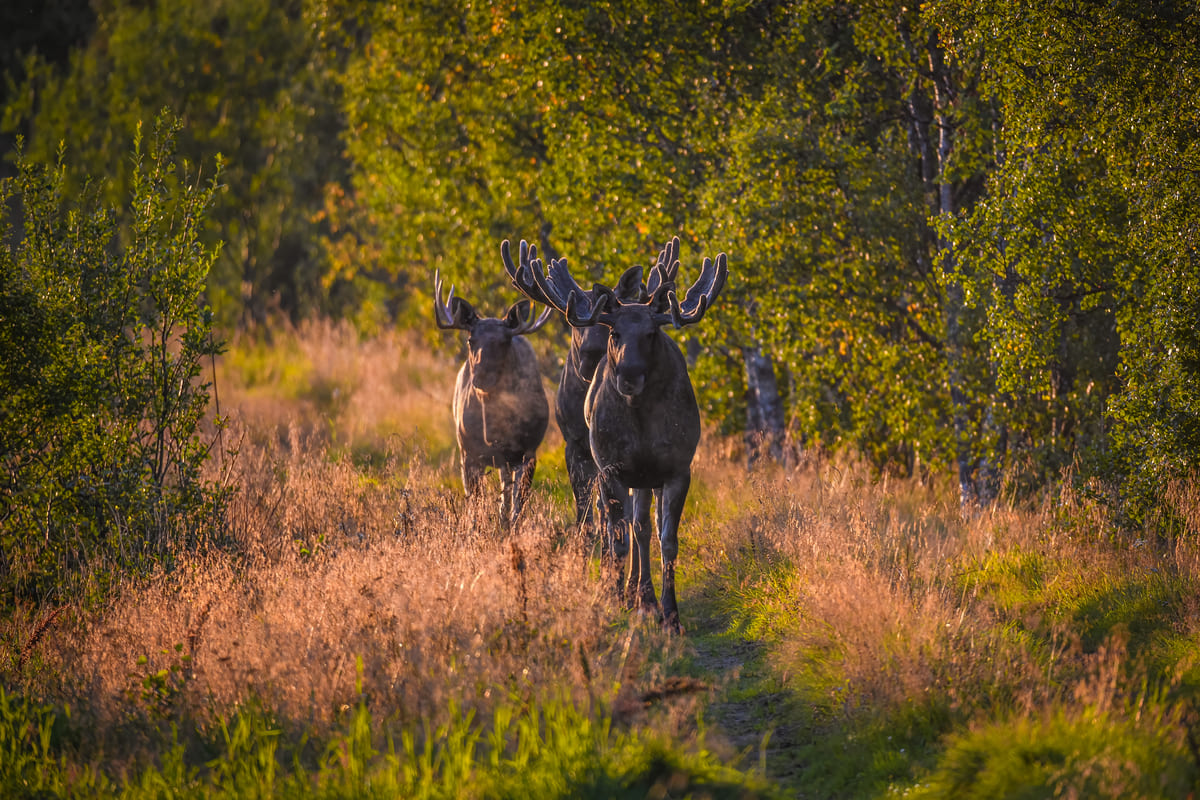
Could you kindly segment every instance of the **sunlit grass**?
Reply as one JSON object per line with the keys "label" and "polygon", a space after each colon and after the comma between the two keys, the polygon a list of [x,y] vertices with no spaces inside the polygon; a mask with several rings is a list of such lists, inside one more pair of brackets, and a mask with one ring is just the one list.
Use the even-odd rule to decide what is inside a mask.
{"label": "sunlit grass", "polygon": [[[238,490],[227,510],[221,538],[204,554],[181,554],[173,569],[122,584],[102,610],[20,608],[0,627],[0,667],[7,693],[0,715],[0,793],[90,796],[384,796],[473,797],[769,796],[775,789],[818,797],[936,796],[1177,796],[1199,774],[1187,741],[1200,688],[1200,571],[1194,545],[1120,533],[1096,504],[1068,493],[1042,507],[962,512],[949,482],[884,479],[850,461],[813,456],[801,468],[764,467],[748,473],[719,438],[705,433],[683,519],[677,575],[684,637],[672,637],[619,603],[591,533],[576,531],[561,438],[551,423],[524,521],[511,533],[498,525],[498,480],[474,502],[462,497],[448,398],[457,364],[401,337],[362,341],[342,328],[317,325],[275,333],[273,343],[240,342],[218,367],[222,409],[233,417],[211,477]],[[1143,776],[1153,769],[1165,776],[1158,795]]]}
{"label": "sunlit grass", "polygon": [[441,463],[451,459],[455,444],[449,401],[458,365],[431,353],[415,335],[395,333],[364,340],[348,325],[312,321],[297,329],[285,326],[271,329],[270,335],[250,333],[237,337],[217,365],[218,396],[223,412],[233,414],[257,437],[273,434],[281,439],[290,426],[317,435],[330,446],[330,455],[349,454],[360,463],[380,463],[389,455]]}

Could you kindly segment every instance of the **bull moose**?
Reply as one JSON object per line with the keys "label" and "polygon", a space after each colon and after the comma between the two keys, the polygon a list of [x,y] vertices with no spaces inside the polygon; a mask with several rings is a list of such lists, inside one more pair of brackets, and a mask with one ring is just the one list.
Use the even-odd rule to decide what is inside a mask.
{"label": "bull moose", "polygon": [[500,474],[501,486],[500,523],[506,527],[517,520],[531,487],[536,464],[536,452],[548,427],[549,411],[534,350],[524,336],[541,328],[553,312],[549,306],[534,320],[529,299],[513,304],[502,318],[480,317],[470,303],[454,294],[453,285],[443,302],[440,272],[435,272],[435,322],[439,328],[467,331],[468,356],[458,373],[453,399],[453,410],[464,491],[469,498],[477,494],[487,468],[496,468]]}
{"label": "bull moose", "polygon": [[[600,325],[608,330],[606,351],[585,398],[584,413],[588,428],[590,449],[600,474],[602,497],[630,499],[625,520],[609,525],[610,551],[617,553],[618,526],[628,528],[633,536],[626,597],[643,611],[657,612],[668,629],[680,631],[673,572],[678,551],[678,529],[691,478],[691,463],[701,435],[699,411],[682,350],[660,328],[669,323],[677,329],[698,323],[724,286],[728,275],[726,254],[703,260],[700,276],[679,301],[674,282],[662,276],[677,274],[679,245],[677,237],[663,251],[669,263],[652,275],[645,301],[622,301],[614,290],[597,284],[589,293],[572,278],[564,259],[552,259],[547,270],[537,258],[522,266],[518,289],[534,283],[538,292],[524,292],[535,301],[543,298],[564,315],[573,329]],[[652,493],[659,494],[657,518],[662,557],[662,604],[659,608],[650,571],[650,514]]]}
{"label": "bull moose", "polygon": [[[576,507],[576,525],[588,524],[592,517],[592,495],[598,471],[590,449],[588,426],[584,414],[585,398],[599,364],[607,353],[608,329],[601,325],[584,327],[572,327],[570,345],[564,363],[555,397],[555,418],[564,440],[565,460]],[[506,271],[514,286],[527,296],[546,306],[553,306],[532,279],[529,265],[531,260],[537,259],[537,248],[523,240],[519,243],[518,262],[514,264],[508,239],[501,243],[501,256]],[[643,274],[641,267],[630,267],[620,278],[613,292],[622,303],[648,300],[647,286],[642,282]],[[651,282],[662,280],[671,261],[665,249],[651,273]],[[610,498],[611,507],[601,510],[601,525],[609,514],[620,520],[623,514],[621,498]]]}

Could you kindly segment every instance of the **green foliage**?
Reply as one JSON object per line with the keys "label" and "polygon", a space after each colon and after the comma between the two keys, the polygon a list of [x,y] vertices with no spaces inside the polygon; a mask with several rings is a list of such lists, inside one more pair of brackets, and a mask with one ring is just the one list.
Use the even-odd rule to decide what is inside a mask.
{"label": "green foliage", "polygon": [[734,242],[743,266],[739,280],[723,298],[723,325],[702,335],[725,340],[757,340],[787,368],[792,429],[808,443],[834,448],[851,445],[881,467],[893,465],[908,473],[922,463],[943,468],[953,456],[941,289],[933,272],[934,240],[927,225],[932,187],[913,161],[922,155],[912,150],[913,98],[930,90],[921,65],[928,55],[899,39],[902,29],[921,25],[914,11],[899,11],[891,22],[878,9],[815,3],[789,7],[783,32],[765,58],[769,88],[727,134],[729,158],[719,180],[712,181],[701,200],[714,242]]}
{"label": "green foliage", "polygon": [[221,153],[225,164],[221,189],[212,199],[204,241],[224,243],[209,280],[209,296],[218,319],[230,326],[242,319],[260,321],[276,307],[298,315],[335,311],[349,287],[329,281],[321,237],[331,235],[325,204],[346,169],[337,138],[341,130],[331,72],[352,32],[330,13],[330,4],[311,2],[165,0],[148,4],[122,1],[97,6],[96,30],[86,46],[76,50],[66,70],[35,63],[21,91],[6,110],[8,130],[29,127],[27,154],[36,161],[51,162],[61,142],[68,152],[68,185],[75,191],[89,175],[105,175],[108,200],[115,204],[128,193],[134,176],[125,152],[127,133],[140,123],[149,123],[162,107],[169,106],[184,124],[177,138],[178,152],[193,163],[205,163]]}
{"label": "green foliage", "polygon": [[[504,308],[515,297],[496,258],[500,239],[529,238],[550,255],[567,255],[578,278],[611,282],[628,265],[647,264],[670,235],[684,240],[682,281],[690,281],[701,258],[724,249],[730,256],[731,281],[703,324],[685,332],[702,407],[727,433],[746,425],[754,387],[742,354],[763,353],[775,367],[792,435],[809,447],[857,449],[878,469],[904,473],[957,466],[964,498],[991,499],[1002,471],[1022,496],[1071,474],[1106,481],[1132,521],[1151,518],[1167,484],[1200,468],[1200,354],[1197,246],[1200,19],[1187,4],[947,2],[920,4],[810,0],[664,5],[625,0],[541,4],[342,0],[167,1],[148,4],[123,0],[98,6],[96,31],[63,72],[32,58],[6,104],[7,129],[30,128],[30,154],[48,162],[61,140],[82,165],[78,175],[110,172],[109,191],[123,197],[131,174],[120,150],[124,130],[168,102],[186,122],[179,149],[197,162],[221,151],[230,163],[209,217],[226,246],[209,278],[209,296],[220,321],[259,319],[276,305],[294,314],[342,313],[366,332],[391,324],[427,329],[431,271],[438,269],[484,307]],[[542,353],[564,342],[541,337]]]}
{"label": "green foliage", "polygon": [[1196,470],[1200,439],[1196,326],[1200,277],[1195,256],[1196,199],[1200,194],[1194,133],[1200,112],[1193,88],[1200,79],[1200,56],[1196,44],[1200,23],[1193,10],[1123,3],[1079,9],[1059,2],[1028,8],[1014,4],[948,3],[938,12],[962,33],[956,53],[984,53],[985,91],[1006,109],[987,200],[944,231],[960,244],[969,300],[987,313],[987,325],[978,331],[996,371],[998,392],[990,401],[1009,432],[1010,457],[1040,484],[1078,457],[1084,474],[1122,480],[1135,517],[1159,500],[1167,481]]}
{"label": "green foliage", "polygon": [[52,706],[35,704],[29,697],[9,692],[0,686],[0,795],[16,800],[53,797],[113,796],[112,785],[105,775],[88,764],[72,764],[68,767],[63,754],[64,727],[71,722],[70,708],[56,709]]}
{"label": "green foliage", "polygon": [[55,733],[56,711],[0,692],[0,787],[6,797],[160,797],[164,796],[294,798],[403,797],[416,798],[640,798],[650,796],[682,796],[749,799],[778,796],[762,778],[722,766],[711,753],[699,748],[680,749],[654,736],[616,729],[609,718],[559,698],[529,703],[514,699],[498,707],[489,730],[478,724],[470,711],[452,709],[450,721],[435,730],[402,731],[398,748],[391,740],[380,749],[380,723],[362,703],[347,713],[343,729],[329,737],[318,765],[311,771],[297,758],[289,766],[280,758],[283,746],[299,751],[305,742],[288,740],[263,709],[248,706],[231,719],[217,719],[218,753],[201,768],[191,765],[182,746],[167,742],[159,760],[117,781],[92,767],[80,767]]}
{"label": "green foliage", "polygon": [[[569,257],[578,276],[610,281],[629,264],[648,264],[666,238],[678,232],[685,241],[683,281],[691,280],[703,254],[730,252],[731,282],[709,320],[686,334],[702,357],[696,367],[702,402],[716,417],[737,420],[745,402],[740,348],[760,345],[783,366],[796,433],[815,443],[862,446],[879,464],[946,461],[947,378],[940,348],[940,289],[932,274],[926,191],[906,145],[907,87],[921,73],[922,51],[890,53],[886,70],[873,37],[887,17],[821,4],[649,7],[636,3],[558,4],[523,11],[413,2],[376,9],[371,48],[352,61],[345,83],[357,192],[409,305],[404,320],[425,324],[428,276],[435,265],[480,295],[512,294],[495,261],[500,238],[528,238]],[[957,172],[972,178],[977,160],[960,155]]]}
{"label": "green foliage", "polygon": [[932,774],[905,797],[928,798],[995,798],[999,797],[1050,798],[1067,796],[1090,797],[1156,798],[1189,797],[1200,777],[1193,755],[1179,734],[1179,721],[1152,699],[1136,712],[1093,709],[1087,713],[1055,712],[1046,719],[1023,717],[999,722],[953,737]]}
{"label": "green foliage", "polygon": [[15,697],[0,687],[0,787],[6,797],[31,796],[35,793],[61,787],[57,762],[51,750],[55,714],[51,708],[33,706],[27,698]]}
{"label": "green foliage", "polygon": [[[510,302],[490,295],[505,283],[498,252],[499,240],[534,226],[524,209],[530,202],[540,147],[528,92],[533,80],[510,66],[521,50],[510,38],[511,27],[500,9],[463,2],[438,3],[410,2],[373,7],[369,25],[372,32],[371,47],[356,54],[342,80],[349,126],[356,133],[347,146],[357,165],[354,178],[361,221],[378,241],[378,261],[400,291],[392,295],[405,304],[400,319],[414,327],[426,321],[434,267],[483,307]],[[364,266],[349,258],[335,266],[350,275]]]}
{"label": "green foliage", "polygon": [[200,243],[200,233],[216,184],[198,185],[172,167],[177,124],[163,117],[146,152],[139,134],[135,139],[127,230],[118,228],[119,211],[100,201],[100,186],[90,183],[78,197],[69,196],[62,161],[53,169],[20,157],[18,177],[4,183],[2,201],[19,201],[24,227],[3,232],[9,244],[0,254],[0,484],[7,499],[3,519],[0,576],[7,599],[58,591],[70,594],[84,582],[109,580],[108,570],[142,569],[200,538],[220,498],[200,474],[210,446],[200,437],[200,424],[208,406],[210,384],[201,377],[218,348],[201,292],[216,251]]}

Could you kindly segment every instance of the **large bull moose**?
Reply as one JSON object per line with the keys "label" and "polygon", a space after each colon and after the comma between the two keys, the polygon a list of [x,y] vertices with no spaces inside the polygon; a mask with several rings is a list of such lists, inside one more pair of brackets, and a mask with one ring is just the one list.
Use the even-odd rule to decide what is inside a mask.
{"label": "large bull moose", "polygon": [[534,320],[528,299],[512,305],[503,318],[480,317],[470,303],[454,294],[453,286],[443,303],[440,272],[435,272],[435,322],[439,328],[467,331],[468,358],[459,370],[453,400],[453,410],[465,495],[476,496],[487,467],[498,469],[501,482],[501,523],[506,527],[517,520],[531,487],[536,464],[536,451],[547,429],[549,412],[535,353],[523,335],[534,332],[544,325],[553,311],[548,307]]}
{"label": "large bull moose", "polygon": [[[654,279],[645,302],[622,301],[612,289],[598,285],[588,293],[571,276],[564,260],[552,260],[547,270],[538,258],[524,265],[518,287],[533,281],[539,292],[530,299],[545,298],[575,329],[600,325],[608,330],[606,351],[587,394],[584,409],[591,453],[599,470],[603,496],[631,499],[624,522],[632,534],[627,597],[643,610],[659,612],[665,625],[676,632],[680,629],[673,574],[678,550],[678,529],[691,478],[691,463],[701,435],[700,415],[682,351],[660,328],[668,323],[677,328],[698,323],[723,288],[728,275],[726,254],[720,253],[715,260],[704,258],[700,276],[679,301],[673,280]],[[662,604],[659,608],[650,571],[650,497],[660,490],[657,516],[662,557]],[[673,261],[680,245],[675,238],[663,251]],[[674,276],[679,266],[672,262],[665,270]],[[611,539],[618,535],[613,524],[608,534]]]}
{"label": "large bull moose", "polygon": [[[564,440],[566,465],[575,503],[577,526],[589,523],[592,516],[591,499],[598,472],[590,447],[588,426],[584,414],[584,402],[598,365],[606,355],[609,331],[603,326],[572,327],[570,345],[564,363],[555,397],[555,418]],[[523,240],[519,243],[517,264],[513,262],[509,240],[504,240],[501,245],[501,256],[506,271],[514,286],[537,303],[552,306],[531,277],[530,262],[537,259],[537,248]],[[613,291],[621,302],[645,302],[648,298],[648,286],[642,282],[643,272],[640,267],[630,267],[621,277]],[[678,260],[664,249],[651,273],[650,284],[675,277],[664,278],[671,263],[678,267]],[[610,498],[611,506],[601,512],[601,525],[609,515],[619,520],[623,515],[622,498]]]}

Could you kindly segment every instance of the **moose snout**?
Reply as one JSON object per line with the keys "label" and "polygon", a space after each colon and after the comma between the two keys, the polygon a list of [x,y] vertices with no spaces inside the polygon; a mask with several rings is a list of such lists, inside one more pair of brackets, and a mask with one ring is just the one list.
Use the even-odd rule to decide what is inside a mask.
{"label": "moose snout", "polygon": [[497,387],[503,375],[503,371],[496,368],[493,363],[473,365],[471,380],[474,391],[482,396],[486,396],[488,392]]}
{"label": "moose snout", "polygon": [[618,375],[616,383],[618,392],[621,394],[629,405],[635,405],[645,387],[645,375],[628,376]]}

